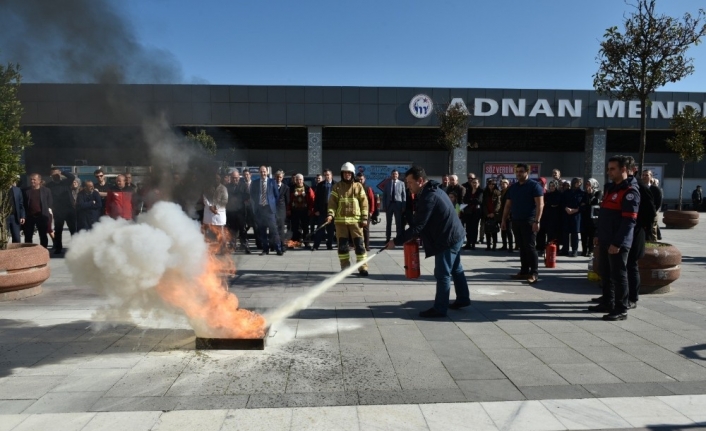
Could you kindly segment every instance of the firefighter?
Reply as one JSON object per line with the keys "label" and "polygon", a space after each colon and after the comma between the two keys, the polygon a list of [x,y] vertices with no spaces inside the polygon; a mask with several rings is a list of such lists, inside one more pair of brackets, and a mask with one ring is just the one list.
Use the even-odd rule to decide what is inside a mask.
{"label": "firefighter", "polygon": [[[328,211],[327,222],[334,221],[338,247],[338,253],[342,271],[350,266],[349,236],[351,238],[355,247],[356,258],[358,262],[367,258],[363,237],[362,227],[367,226],[368,214],[368,207],[367,198],[362,184],[354,181],[355,166],[347,161],[341,168],[341,181],[334,184],[328,203]],[[359,275],[368,276],[368,267],[365,263],[359,269]]]}

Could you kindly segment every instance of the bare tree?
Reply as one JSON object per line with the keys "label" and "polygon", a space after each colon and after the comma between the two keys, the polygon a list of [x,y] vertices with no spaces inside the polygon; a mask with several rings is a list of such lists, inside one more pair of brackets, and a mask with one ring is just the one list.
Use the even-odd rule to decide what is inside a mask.
{"label": "bare tree", "polygon": [[686,56],[686,52],[691,45],[698,44],[706,32],[704,9],[700,9],[695,17],[686,12],[681,20],[655,12],[656,0],[638,0],[636,4],[626,3],[634,6],[635,10],[630,16],[624,16],[624,31],[620,32],[616,26],[607,29],[597,57],[599,68],[597,73],[593,75],[594,87],[599,94],[606,95],[619,100],[637,100],[641,101],[640,122],[641,136],[639,154],[640,171],[643,167],[646,145],[646,110],[650,103],[650,95],[665,84],[678,81],[694,72],[693,59]]}

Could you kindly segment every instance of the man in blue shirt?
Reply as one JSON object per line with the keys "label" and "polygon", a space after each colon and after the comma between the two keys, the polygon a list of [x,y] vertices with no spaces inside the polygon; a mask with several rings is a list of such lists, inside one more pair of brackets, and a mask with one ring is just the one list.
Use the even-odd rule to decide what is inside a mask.
{"label": "man in blue shirt", "polygon": [[512,276],[513,279],[526,280],[531,284],[538,282],[538,256],[536,248],[536,240],[544,205],[543,198],[544,190],[538,182],[529,179],[529,168],[527,164],[517,164],[515,170],[517,181],[508,189],[506,205],[503,211],[501,229],[506,229],[508,219],[511,214],[511,226],[516,242],[520,248],[521,267],[520,272]]}

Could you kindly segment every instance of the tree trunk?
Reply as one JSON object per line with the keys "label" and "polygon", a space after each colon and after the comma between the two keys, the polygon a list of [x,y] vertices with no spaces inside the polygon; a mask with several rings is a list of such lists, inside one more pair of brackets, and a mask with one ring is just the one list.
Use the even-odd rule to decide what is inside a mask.
{"label": "tree trunk", "polygon": [[11,213],[11,205],[10,199],[12,198],[12,194],[10,190],[0,190],[0,250],[5,250],[9,241],[9,233],[7,220]]}
{"label": "tree trunk", "polygon": [[454,174],[454,168],[453,164],[454,158],[454,153],[453,155],[454,150],[453,149],[449,149],[448,152],[448,173],[450,174]]}
{"label": "tree trunk", "polygon": [[638,172],[641,174],[644,168],[646,145],[646,111],[647,107],[646,104],[647,98],[643,97],[641,100],[640,128],[640,136],[639,161],[639,168]]}
{"label": "tree trunk", "polygon": [[682,171],[681,176],[679,193],[678,210],[681,211],[682,209],[682,198],[684,179],[686,162],[684,160],[682,163]]}

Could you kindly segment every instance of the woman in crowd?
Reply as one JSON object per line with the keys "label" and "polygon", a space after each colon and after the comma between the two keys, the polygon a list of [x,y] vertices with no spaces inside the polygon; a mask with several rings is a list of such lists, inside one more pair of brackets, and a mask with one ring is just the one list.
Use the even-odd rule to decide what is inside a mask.
{"label": "woman in crowd", "polygon": [[[513,244],[513,236],[512,231],[508,222],[508,226],[506,229],[501,231],[502,246],[500,250],[507,250],[512,253],[514,249]],[[507,200],[507,191],[509,187],[509,181],[506,179],[502,179],[500,183],[501,197],[501,204],[499,212],[500,217],[502,216]],[[502,224],[502,220],[499,220],[500,224]]]}
{"label": "woman in crowd", "polygon": [[593,178],[589,178],[585,185],[585,192],[583,200],[581,204],[581,232],[582,256],[588,257],[592,257],[593,241],[595,235],[597,224],[598,211],[601,203],[603,194],[597,180]]}
{"label": "woman in crowd", "polygon": [[582,179],[578,178],[573,178],[570,184],[570,189],[562,194],[563,222],[563,235],[562,248],[559,254],[564,256],[575,257],[577,253],[578,245],[578,237],[581,225],[581,215],[580,208],[584,198],[584,193],[581,188],[582,184]]}
{"label": "woman in crowd", "polygon": [[77,227],[78,231],[85,230],[90,230],[93,224],[97,222],[101,214],[102,206],[102,200],[99,191],[94,189],[94,183],[91,181],[85,181],[83,187],[76,197]]}
{"label": "woman in crowd", "polygon": [[499,213],[501,205],[501,195],[499,190],[497,190],[495,179],[491,179],[488,183],[483,195],[482,211],[483,221],[485,225],[485,231],[487,250],[495,250],[497,247],[497,235],[499,224]]}
{"label": "woman in crowd", "polygon": [[469,250],[475,250],[475,247],[478,236],[479,223],[481,219],[482,213],[483,191],[479,188],[479,179],[475,178],[470,182],[471,187],[465,194],[463,198],[463,203],[467,205],[463,210],[463,218],[466,226],[467,239],[466,244],[462,249]]}
{"label": "woman in crowd", "polygon": [[560,182],[554,179],[549,181],[548,190],[544,197],[544,208],[540,222],[540,225],[545,226],[544,230],[545,234],[542,238],[538,238],[538,245],[542,246],[539,251],[542,255],[547,244],[553,242],[558,245],[561,236],[562,224],[561,204],[562,194],[560,190]]}

